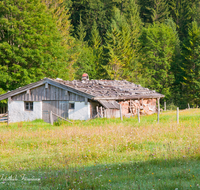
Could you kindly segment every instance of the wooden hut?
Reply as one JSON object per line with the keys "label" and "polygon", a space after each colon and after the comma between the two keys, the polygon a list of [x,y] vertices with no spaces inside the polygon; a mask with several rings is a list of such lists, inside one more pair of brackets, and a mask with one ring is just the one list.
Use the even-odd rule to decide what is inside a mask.
{"label": "wooden hut", "polygon": [[0,95],[0,100],[8,99],[8,107],[10,122],[31,121],[37,119],[42,119],[47,122],[50,122],[51,117],[50,113],[54,113],[53,121],[57,120],[57,116],[74,120],[85,120],[97,117],[104,117],[108,118],[115,117],[120,117],[120,106],[123,116],[132,116],[136,114],[137,109],[140,109],[140,114],[151,114],[157,112],[156,104],[164,95],[132,83],[125,80],[89,80],[89,76],[85,73],[84,73],[81,80],[65,81],[59,78],[55,79],[45,78],[39,81]]}

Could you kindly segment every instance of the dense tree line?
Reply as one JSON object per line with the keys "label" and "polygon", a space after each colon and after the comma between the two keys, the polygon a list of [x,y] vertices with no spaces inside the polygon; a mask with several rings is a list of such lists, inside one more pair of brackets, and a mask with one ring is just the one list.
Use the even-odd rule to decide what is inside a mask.
{"label": "dense tree line", "polygon": [[157,91],[166,95],[165,99],[181,107],[185,106],[189,103],[195,106],[200,105],[200,4],[199,0],[102,0],[1,0],[0,5],[0,92],[1,93],[29,83],[34,82],[44,77],[59,77],[67,80],[80,79],[83,72],[87,72],[91,79],[115,79],[120,80],[125,79]]}

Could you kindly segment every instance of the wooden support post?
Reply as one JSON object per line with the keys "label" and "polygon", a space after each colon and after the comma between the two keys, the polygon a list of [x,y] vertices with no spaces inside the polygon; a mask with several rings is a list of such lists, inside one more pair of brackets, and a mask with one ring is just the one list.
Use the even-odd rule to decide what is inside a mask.
{"label": "wooden support post", "polygon": [[10,104],[12,100],[10,96],[8,99],[8,103]]}
{"label": "wooden support post", "polygon": [[177,107],[177,124],[179,124],[179,107]]}
{"label": "wooden support post", "polygon": [[50,122],[52,126],[53,124],[53,115],[51,110],[50,112]]}
{"label": "wooden support post", "polygon": [[100,110],[100,114],[103,119],[103,110],[101,105]]}
{"label": "wooden support post", "polygon": [[120,105],[120,118],[122,122],[123,120],[122,112],[121,103]]}
{"label": "wooden support post", "polygon": [[48,83],[45,83],[45,88],[48,89]]}
{"label": "wooden support post", "polygon": [[5,111],[5,107],[3,107],[3,113],[7,113]]}
{"label": "wooden support post", "polygon": [[137,111],[138,119],[139,124],[140,122],[140,108],[138,108]]}
{"label": "wooden support post", "polygon": [[85,105],[89,104],[88,103],[88,98],[85,98]]}
{"label": "wooden support post", "polygon": [[108,109],[104,109],[104,118],[107,118],[107,114],[106,116],[107,113],[107,110],[109,111],[109,109]]}
{"label": "wooden support post", "polygon": [[157,99],[158,106],[157,119],[157,123],[159,123],[159,119],[160,109],[160,98]]}
{"label": "wooden support post", "polygon": [[164,103],[164,111],[166,111],[166,100]]}
{"label": "wooden support post", "polygon": [[98,106],[96,106],[97,117],[99,118],[99,113]]}
{"label": "wooden support post", "polygon": [[188,109],[190,109],[190,106],[188,102]]}

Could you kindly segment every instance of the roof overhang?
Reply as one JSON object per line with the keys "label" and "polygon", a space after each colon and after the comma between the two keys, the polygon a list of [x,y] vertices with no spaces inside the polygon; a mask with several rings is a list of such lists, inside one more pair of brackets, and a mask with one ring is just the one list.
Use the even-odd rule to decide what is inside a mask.
{"label": "roof overhang", "polygon": [[8,92],[4,94],[0,95],[0,101],[16,95],[27,91],[28,90],[38,87],[47,83],[51,85],[62,89],[79,95],[84,97],[87,98],[91,99],[95,97],[91,95],[81,91],[73,88],[69,86],[61,84],[52,80],[48,78],[45,78],[37,82],[26,85],[27,86],[19,87],[19,88]]}
{"label": "roof overhang", "polygon": [[135,100],[142,99],[157,98],[163,98],[166,96],[158,93],[155,94],[146,94],[142,95],[128,96],[112,97],[105,97],[107,96],[103,97],[94,97],[93,99],[98,101],[101,100],[131,100],[129,99]]}
{"label": "roof overhang", "polygon": [[113,100],[99,100],[97,101],[105,107],[105,108],[110,109],[120,109],[120,105],[117,101]]}

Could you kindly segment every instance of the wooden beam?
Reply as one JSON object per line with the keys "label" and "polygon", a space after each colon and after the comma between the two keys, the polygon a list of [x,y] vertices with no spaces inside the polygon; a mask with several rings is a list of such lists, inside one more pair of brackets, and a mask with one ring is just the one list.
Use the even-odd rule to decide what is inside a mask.
{"label": "wooden beam", "polygon": [[140,108],[137,109],[138,122],[140,123]]}
{"label": "wooden beam", "polygon": [[96,106],[97,117],[99,118],[99,113],[98,106]]}
{"label": "wooden beam", "polygon": [[157,123],[159,123],[159,119],[160,111],[160,98],[157,98],[158,109],[157,116]]}
{"label": "wooden beam", "polygon": [[102,105],[100,108],[100,114],[103,119],[103,114]]}
{"label": "wooden beam", "polygon": [[0,117],[1,118],[9,115],[7,114],[9,113],[4,113],[6,114],[1,114]]}
{"label": "wooden beam", "polygon": [[85,98],[85,105],[89,104],[88,103],[88,98]]}
{"label": "wooden beam", "polygon": [[143,99],[141,98],[145,99],[156,98],[162,98],[166,96],[162,95],[156,94],[158,95],[152,94],[147,94],[145,95],[135,95],[129,96],[115,97],[117,96],[109,97],[111,96],[107,97],[106,96],[102,97],[95,97],[91,99],[96,100],[130,100],[130,99],[134,100]]}
{"label": "wooden beam", "polygon": [[9,115],[10,117],[9,112],[8,110],[7,120],[7,124],[8,126],[10,122],[9,119],[10,121]]}
{"label": "wooden beam", "polygon": [[121,103],[120,105],[120,118],[122,122],[123,120],[122,112]]}
{"label": "wooden beam", "polygon": [[52,126],[53,124],[53,118],[52,111],[50,111],[50,122]]}
{"label": "wooden beam", "polygon": [[52,114],[62,119],[71,123],[72,123],[72,122],[56,114],[52,112]]}
{"label": "wooden beam", "polygon": [[177,107],[177,124],[179,124],[179,107]]}
{"label": "wooden beam", "polygon": [[10,104],[12,100],[12,98],[10,96],[8,99],[8,103]]}
{"label": "wooden beam", "polygon": [[48,89],[48,83],[45,83],[45,89]]}

